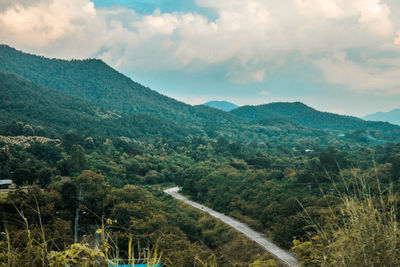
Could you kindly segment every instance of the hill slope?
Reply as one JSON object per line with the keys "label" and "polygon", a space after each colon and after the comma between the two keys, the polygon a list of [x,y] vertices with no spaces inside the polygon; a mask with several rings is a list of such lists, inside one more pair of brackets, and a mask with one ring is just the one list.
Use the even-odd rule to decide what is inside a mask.
{"label": "hill slope", "polygon": [[[69,61],[56,59],[50,59],[43,57],[27,54],[5,45],[0,45],[0,71],[14,74],[25,79],[29,80],[42,87],[53,89],[63,94],[71,96],[107,109],[125,114],[137,115],[141,118],[146,114],[164,121],[160,126],[172,121],[171,125],[185,126],[190,132],[197,131],[197,136],[207,136],[213,138],[224,136],[234,140],[239,140],[247,142],[264,140],[271,136],[281,135],[286,132],[278,133],[276,126],[273,132],[263,124],[261,128],[246,123],[243,119],[226,112],[205,106],[191,106],[160,94],[133,81],[110,67],[100,60],[73,60]],[[319,131],[316,135],[320,135]]]}
{"label": "hill slope", "polygon": [[[157,136],[162,137],[167,137],[184,138],[191,134],[199,134],[199,131],[178,125],[175,123],[155,118],[149,115],[127,115],[117,112],[113,112],[86,102],[64,95],[56,91],[36,85],[32,82],[23,79],[11,74],[0,73],[0,129],[9,129],[6,124],[15,121],[21,121],[30,124],[35,127],[44,127],[55,135],[60,135],[71,129],[75,130],[84,135],[92,135],[110,136],[114,135],[145,139]],[[7,133],[3,131],[0,134],[6,135]]]}
{"label": "hill slope", "polygon": [[118,111],[129,114],[136,113],[142,113],[175,120],[181,122],[189,122],[200,125],[206,123],[210,119],[215,122],[224,123],[228,123],[237,120],[234,116],[221,111],[202,106],[191,106],[160,94],[134,81],[113,69],[102,61],[97,59],[81,60],[70,60],[50,59],[43,57],[24,53],[8,46],[4,45],[0,45],[0,71],[16,74],[39,85],[59,91],[63,93],[109,109]]}
{"label": "hill slope", "polygon": [[394,109],[394,110],[387,112],[379,112],[365,116],[363,119],[371,121],[385,121],[393,124],[400,125],[400,109]]}
{"label": "hill slope", "polygon": [[[119,134],[125,131],[125,135],[135,136],[141,134],[149,137],[153,134],[166,137],[178,135],[182,137],[189,137],[193,134],[213,138],[224,136],[232,140],[238,140],[244,142],[271,142],[271,137],[277,144],[285,138],[291,142],[305,134],[309,136],[321,136],[321,132],[310,129],[299,128],[299,124],[290,124],[286,119],[271,127],[267,118],[279,118],[283,117],[307,127],[326,130],[347,131],[366,128],[377,132],[373,135],[376,139],[398,137],[400,127],[396,128],[392,125],[387,123],[374,123],[365,125],[362,120],[347,116],[343,121],[343,116],[319,112],[300,103],[286,104],[292,106],[289,110],[276,104],[272,109],[270,105],[254,107],[243,107],[236,109],[229,113],[202,105],[198,106],[191,106],[160,94],[135,82],[110,67],[100,60],[68,60],[53,59],[27,54],[5,45],[0,45],[0,70],[31,81],[40,88],[48,88],[81,100],[87,105],[91,103],[94,107],[119,112],[122,118],[114,119],[103,126],[99,125],[92,125],[100,131],[108,127],[108,131]],[[287,136],[287,128],[291,129],[292,135]],[[11,109],[16,108],[18,114],[18,108],[13,105],[8,114],[12,115]],[[159,124],[160,130],[154,130]],[[56,104],[60,99],[51,102]],[[51,126],[50,120],[46,123]],[[84,131],[89,129],[81,127]],[[21,106],[25,101],[20,101]],[[137,129],[135,134],[132,129]],[[106,123],[105,119],[100,122]],[[131,129],[127,126],[132,124]],[[43,112],[37,108],[39,113]],[[118,120],[120,125],[116,124]]]}
{"label": "hill slope", "polygon": [[228,112],[239,107],[235,104],[225,101],[210,101],[205,103],[202,105],[206,106],[222,110]]}
{"label": "hill slope", "polygon": [[[217,138],[223,135],[231,140],[240,140],[244,142],[260,141],[278,144],[283,141],[287,143],[294,143],[297,138],[306,136],[313,137],[322,137],[327,135],[319,131],[315,131],[303,126],[294,124],[288,121],[251,123],[243,123],[230,127],[224,124],[220,125],[210,119],[208,125],[203,129],[188,123],[184,125],[170,120],[157,118],[147,114],[126,114],[109,110],[63,94],[54,90],[43,87],[12,74],[6,74],[0,71],[0,135],[20,135],[20,133],[9,132],[16,120],[32,126],[36,130],[44,127],[47,137],[61,136],[70,130],[74,130],[84,136],[97,136],[105,138],[112,136],[122,136],[151,142],[159,138],[165,138],[177,140],[188,140],[193,137],[206,137]],[[214,109],[206,108],[212,114]]]}
{"label": "hill slope", "polygon": [[286,118],[300,124],[311,128],[330,131],[340,133],[347,133],[356,130],[364,130],[369,131],[374,137],[378,139],[382,138],[387,139],[399,138],[400,134],[400,127],[386,122],[368,122],[355,117],[340,115],[316,110],[300,102],[295,102],[293,103],[274,103],[256,106],[245,106],[231,111],[230,113],[242,118],[255,121],[274,118]]}

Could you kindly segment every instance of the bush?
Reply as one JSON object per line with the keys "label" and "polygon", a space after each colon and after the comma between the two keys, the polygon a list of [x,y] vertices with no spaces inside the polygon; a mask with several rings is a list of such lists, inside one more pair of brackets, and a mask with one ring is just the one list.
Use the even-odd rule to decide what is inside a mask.
{"label": "bush", "polygon": [[400,266],[400,232],[397,219],[399,200],[397,196],[391,193],[391,190],[383,191],[378,195],[374,196],[368,192],[368,186],[362,181],[359,188],[363,188],[358,191],[353,195],[342,195],[342,203],[335,209],[331,209],[331,213],[327,221],[322,227],[315,224],[313,226],[317,229],[316,233],[311,234],[307,241],[302,242],[298,240],[294,240],[292,250],[301,259],[301,263],[306,266]]}

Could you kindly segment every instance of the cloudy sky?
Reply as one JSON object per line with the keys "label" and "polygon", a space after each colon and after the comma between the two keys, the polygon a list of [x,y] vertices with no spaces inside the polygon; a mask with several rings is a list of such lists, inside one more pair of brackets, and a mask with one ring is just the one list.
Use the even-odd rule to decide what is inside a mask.
{"label": "cloudy sky", "polygon": [[387,111],[394,108],[400,108],[400,0],[165,0],[0,0],[0,42],[25,51],[50,57],[67,58],[99,58],[135,80],[160,92],[191,104],[199,104],[209,100],[228,100],[240,105],[268,103],[275,101],[301,101],[321,110],[360,116],[377,111]]}

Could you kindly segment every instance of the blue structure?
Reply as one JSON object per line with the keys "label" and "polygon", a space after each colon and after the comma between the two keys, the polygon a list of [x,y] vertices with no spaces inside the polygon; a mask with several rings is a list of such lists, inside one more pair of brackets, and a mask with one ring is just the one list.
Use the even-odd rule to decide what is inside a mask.
{"label": "blue structure", "polygon": [[151,265],[143,264],[136,264],[134,265],[130,264],[128,265],[109,265],[109,267],[134,267],[132,266],[139,267],[162,267],[162,265],[161,264],[153,265],[149,264]]}

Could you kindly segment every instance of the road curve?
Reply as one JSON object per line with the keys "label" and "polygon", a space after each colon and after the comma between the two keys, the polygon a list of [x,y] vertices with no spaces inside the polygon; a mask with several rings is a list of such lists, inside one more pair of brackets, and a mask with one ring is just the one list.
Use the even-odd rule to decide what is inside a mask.
{"label": "road curve", "polygon": [[238,231],[242,233],[250,239],[254,241],[264,248],[269,252],[274,255],[283,262],[289,266],[294,267],[298,265],[298,259],[291,253],[281,248],[274,244],[269,240],[261,233],[255,231],[249,227],[245,224],[238,221],[230,217],[206,207],[200,204],[190,200],[184,196],[178,193],[180,187],[175,187],[164,190],[165,193],[194,207],[205,212],[227,224],[233,227]]}

